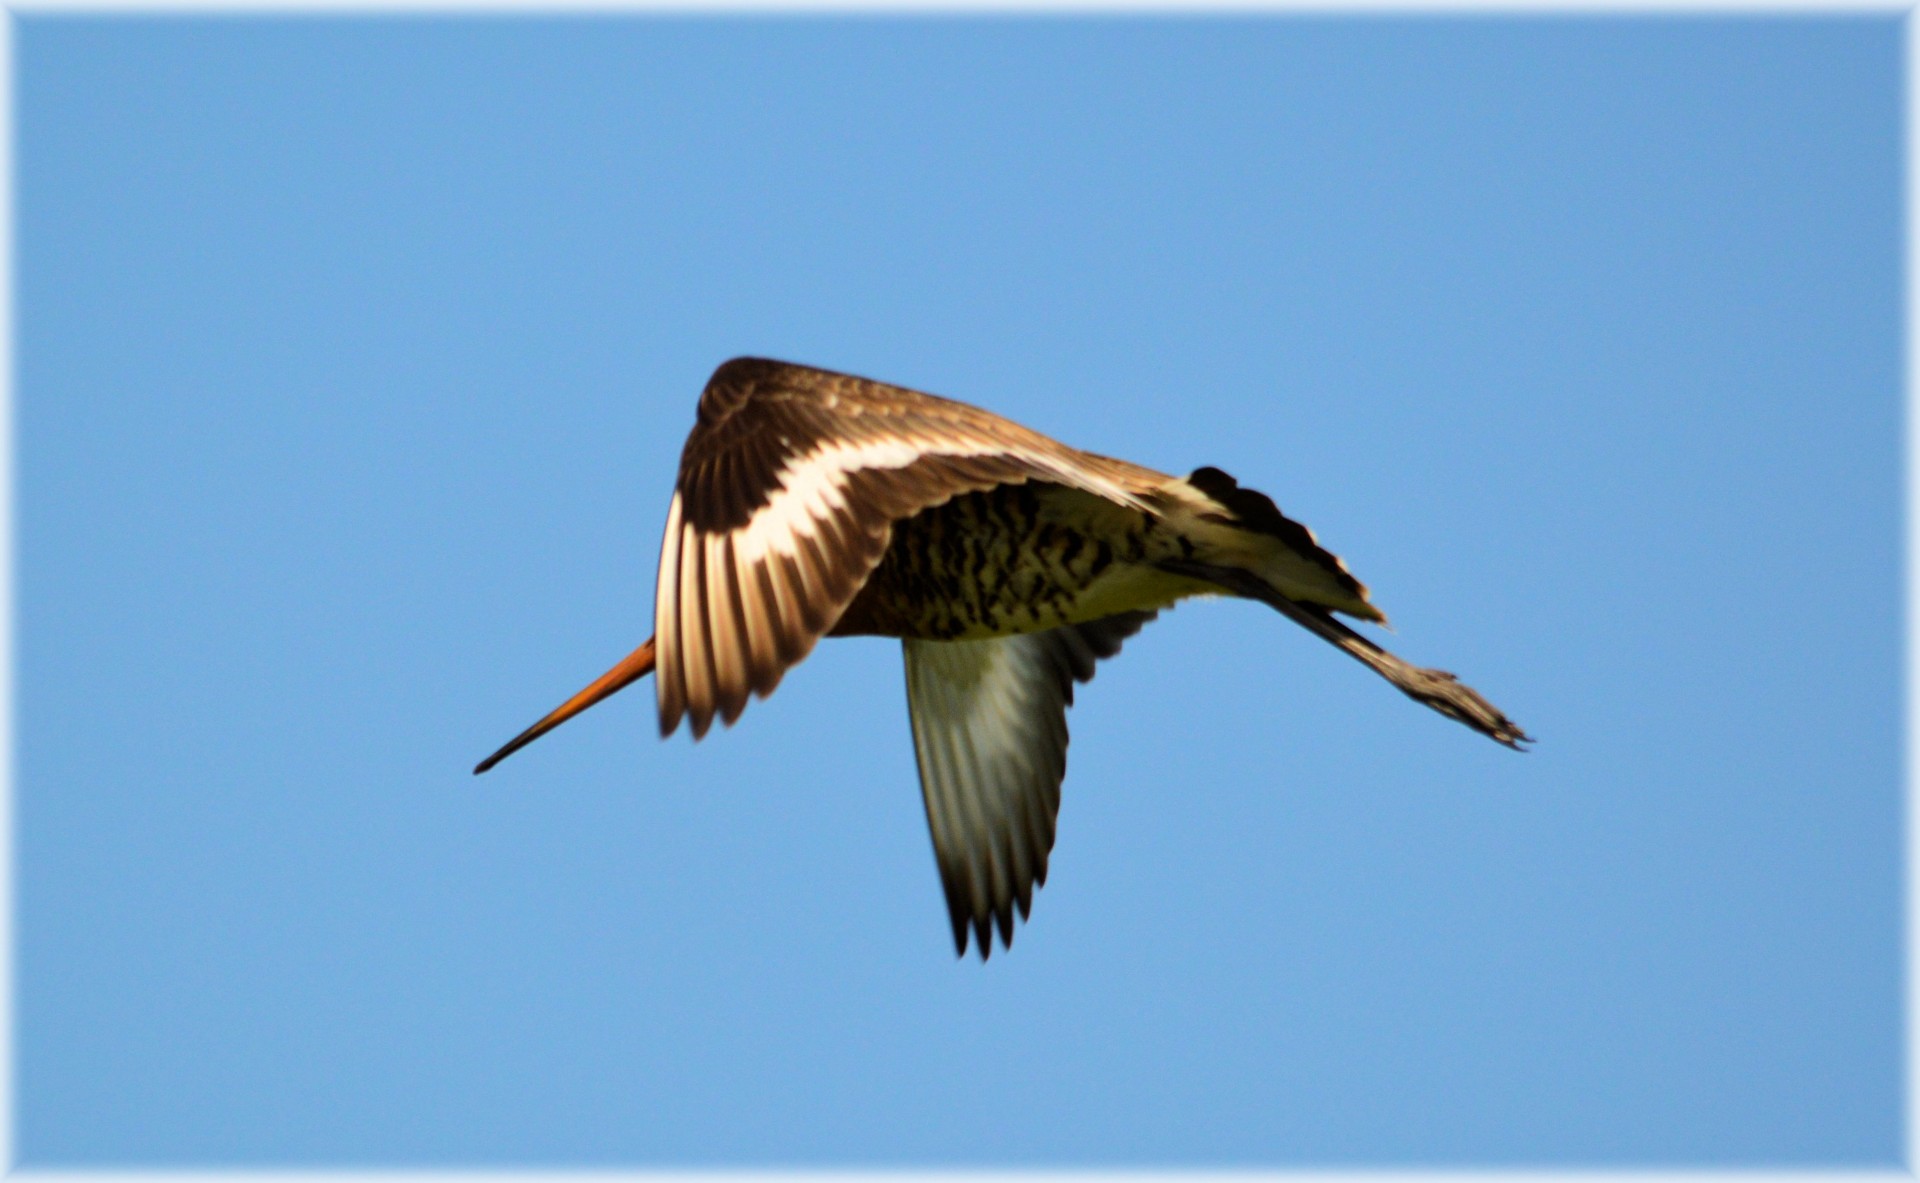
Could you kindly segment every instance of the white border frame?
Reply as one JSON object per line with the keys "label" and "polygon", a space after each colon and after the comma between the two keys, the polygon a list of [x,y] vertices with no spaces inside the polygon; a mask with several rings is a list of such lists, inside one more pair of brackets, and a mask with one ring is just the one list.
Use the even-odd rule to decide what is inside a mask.
{"label": "white border frame", "polygon": [[[0,774],[0,862],[0,1097],[0,1167],[10,1178],[106,1183],[217,1179],[233,1183],[351,1178],[368,1183],[409,1183],[441,1179],[497,1180],[503,1183],[582,1183],[641,1178],[679,1183],[762,1183],[791,1179],[962,1180],[990,1177],[1016,1183],[1101,1179],[1162,1179],[1236,1183],[1285,1178],[1293,1183],[1414,1183],[1474,1179],[1595,1181],[1628,1177],[1641,1183],[1787,1183],[1834,1179],[1871,1183],[1915,1179],[1920,1150],[1920,1023],[1915,1022],[1916,977],[1920,977],[1920,877],[1914,874],[1912,853],[1920,847],[1920,816],[1911,794],[1920,777],[1920,645],[1920,598],[1915,597],[1914,556],[1920,553],[1920,482],[1913,474],[1913,458],[1920,453],[1920,420],[1912,399],[1920,377],[1920,302],[1915,299],[1914,278],[1920,271],[1920,234],[1915,233],[1915,198],[1920,189],[1915,133],[1920,126],[1920,88],[1913,83],[1920,52],[1919,0],[1865,0],[1846,4],[1785,0],[1611,0],[1486,0],[1474,5],[1442,0],[923,0],[570,0],[538,5],[524,0],[303,0],[283,4],[253,0],[115,0],[28,0],[9,5],[0,26],[0,153],[8,181],[0,190],[0,253],[7,283],[0,285],[0,408],[0,512],[8,545],[0,549],[0,750],[8,755]],[[14,1139],[14,627],[13,531],[14,285],[14,16],[54,13],[125,14],[495,15],[633,12],[837,15],[892,12],[915,14],[1228,14],[1254,11],[1386,15],[1497,14],[1505,16],[1904,14],[1903,310],[1906,401],[1902,578],[1905,586],[1903,808],[1907,857],[1902,878],[1906,946],[1903,959],[1905,1164],[1884,1170],[1624,1170],[1546,1169],[1322,1170],[1030,1171],[876,1170],[710,1171],[629,1169],[339,1170],[163,1169],[111,1171],[19,1168]]]}

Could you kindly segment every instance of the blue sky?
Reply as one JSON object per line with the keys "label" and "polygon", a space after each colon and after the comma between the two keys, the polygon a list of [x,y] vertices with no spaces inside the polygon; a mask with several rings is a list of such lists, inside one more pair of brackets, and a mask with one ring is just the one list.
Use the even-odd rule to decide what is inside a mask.
{"label": "blue sky", "polygon": [[[1900,26],[1895,19],[209,19],[17,17],[17,1147],[27,1165],[1891,1165],[1900,1158]],[[1519,757],[1421,709],[1263,607],[1210,601],[1164,616],[1080,694],[1053,873],[1009,955],[954,961],[920,805],[894,642],[828,643],[728,733],[659,743],[646,690],[613,700],[476,781],[472,763],[647,636],[656,548],[679,449],[706,373],[739,352],[803,360],[972,400],[1078,445],[1176,472],[1211,463],[1270,493],[1371,584],[1408,659],[1458,671],[1540,739]]]}

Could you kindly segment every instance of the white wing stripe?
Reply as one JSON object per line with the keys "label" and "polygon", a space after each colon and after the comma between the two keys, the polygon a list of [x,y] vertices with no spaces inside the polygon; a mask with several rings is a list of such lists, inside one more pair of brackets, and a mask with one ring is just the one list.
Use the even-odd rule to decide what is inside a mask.
{"label": "white wing stripe", "polygon": [[854,443],[834,442],[787,461],[778,472],[778,488],[745,525],[735,530],[734,549],[743,561],[758,561],[770,551],[791,554],[799,547],[798,535],[812,532],[819,520],[844,512],[847,505],[845,493],[850,474],[862,470],[903,468],[925,457],[1012,456],[1044,474],[1133,508],[1145,508],[1143,501],[1119,484],[1042,452],[986,439],[966,440],[948,436],[922,441],[902,437]]}
{"label": "white wing stripe", "polygon": [[793,555],[798,545],[796,534],[813,530],[819,520],[846,507],[844,491],[849,473],[863,469],[903,467],[924,455],[923,450],[899,441],[885,441],[875,444],[830,446],[788,461],[778,473],[779,488],[745,525],[734,531],[736,552],[749,561],[757,560],[771,550]]}

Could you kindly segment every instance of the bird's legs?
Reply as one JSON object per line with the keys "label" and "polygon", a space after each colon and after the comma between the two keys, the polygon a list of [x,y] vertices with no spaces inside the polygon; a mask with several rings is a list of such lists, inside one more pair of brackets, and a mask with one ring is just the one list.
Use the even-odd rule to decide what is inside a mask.
{"label": "bird's legs", "polygon": [[1244,570],[1182,559],[1167,559],[1158,564],[1163,570],[1208,581],[1234,594],[1261,601],[1368,666],[1413,699],[1515,750],[1531,738],[1489,701],[1448,672],[1413,666],[1332,618],[1326,609],[1294,601],[1275,591],[1256,576]]}

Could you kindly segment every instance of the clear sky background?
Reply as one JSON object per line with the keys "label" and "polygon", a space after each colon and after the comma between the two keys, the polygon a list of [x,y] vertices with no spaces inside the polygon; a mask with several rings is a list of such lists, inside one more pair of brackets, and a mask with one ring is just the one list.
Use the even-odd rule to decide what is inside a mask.
{"label": "clear sky background", "polygon": [[[503,1165],[1892,1165],[1900,1147],[1900,24],[1874,19],[89,19],[28,16],[18,28],[18,1146],[27,1164]],[[1206,601],[1168,613],[1081,693],[1053,871],[1011,953],[955,962],[919,798],[895,642],[829,642],[729,732],[659,742],[648,682],[475,780],[472,764],[649,634],[658,535],[695,396],[717,362],[744,352],[846,369],[976,402],[1075,444],[1176,472],[1211,463],[1270,493],[1371,584],[1408,659],[1456,670],[1539,737],[1518,756],[1424,710],[1262,606]]]}

